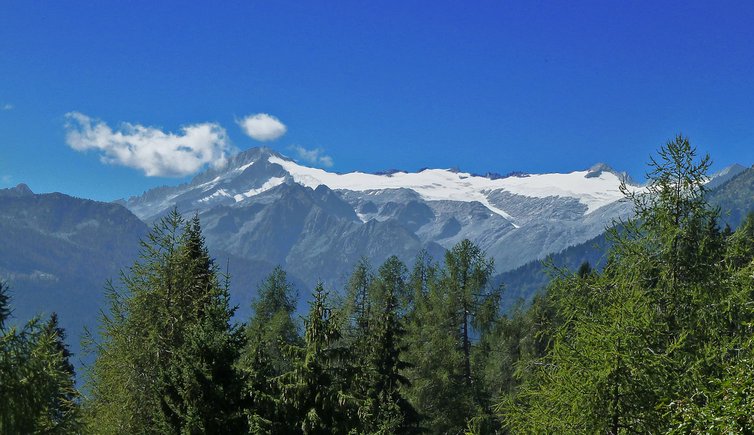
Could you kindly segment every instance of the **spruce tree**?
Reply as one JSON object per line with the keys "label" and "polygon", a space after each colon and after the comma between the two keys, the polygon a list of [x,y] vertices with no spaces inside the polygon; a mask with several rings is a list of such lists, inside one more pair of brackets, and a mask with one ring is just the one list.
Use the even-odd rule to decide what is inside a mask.
{"label": "spruce tree", "polygon": [[355,400],[348,390],[348,385],[340,372],[342,350],[337,345],[340,335],[326,292],[320,282],[315,289],[309,313],[305,320],[305,332],[303,347],[291,347],[290,352],[294,358],[292,369],[279,378],[283,402],[295,411],[291,420],[293,433],[316,434],[346,433],[359,427]]}
{"label": "spruce tree", "polygon": [[91,394],[88,417],[90,428],[97,433],[143,432],[184,433],[238,431],[244,426],[239,403],[241,383],[234,367],[241,344],[239,331],[230,323],[234,309],[229,306],[228,289],[220,284],[217,269],[205,248],[198,217],[187,222],[174,210],[157,223],[142,245],[140,259],[121,278],[124,288],[109,287],[110,311],[102,316],[99,341],[91,341],[98,356],[90,371],[88,383]]}
{"label": "spruce tree", "polygon": [[403,389],[409,383],[403,372],[409,367],[403,358],[405,347],[405,335],[404,318],[406,311],[400,304],[408,292],[406,280],[407,271],[405,265],[396,257],[392,255],[380,268],[371,291],[372,295],[373,317],[367,340],[370,345],[366,360],[366,395],[359,412],[366,433],[408,433],[417,430],[419,421],[417,412],[404,396]]}
{"label": "spruce tree", "polygon": [[69,360],[71,355],[64,341],[65,333],[58,323],[57,316],[53,314],[47,322],[42,323],[39,318],[34,318],[20,328],[8,325],[10,313],[10,301],[6,285],[0,281],[0,404],[0,433],[73,433],[80,429],[78,393],[75,387],[74,372]]}
{"label": "spruce tree", "polygon": [[276,378],[293,369],[288,350],[292,346],[300,346],[302,341],[293,317],[296,307],[297,292],[288,281],[284,270],[277,266],[258,288],[258,296],[252,304],[252,316],[245,329],[246,341],[239,363],[239,367],[245,375],[246,412],[252,433],[269,432],[284,432],[287,426],[285,422],[291,412],[279,399],[281,393]]}

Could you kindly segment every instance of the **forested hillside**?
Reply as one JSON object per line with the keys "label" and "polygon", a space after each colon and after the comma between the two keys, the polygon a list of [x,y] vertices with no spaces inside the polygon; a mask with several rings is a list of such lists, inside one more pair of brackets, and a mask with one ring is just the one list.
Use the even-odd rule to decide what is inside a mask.
{"label": "forested hillside", "polygon": [[143,243],[139,260],[106,291],[110,305],[86,344],[97,360],[83,375],[87,384],[81,393],[75,391],[63,334],[55,321],[33,321],[20,328],[9,327],[10,301],[0,292],[1,432],[172,433],[659,433],[749,433],[754,431],[754,381],[750,368],[754,355],[754,294],[754,217],[746,218],[734,232],[725,228],[704,190],[710,158],[697,156],[686,138],[678,137],[663,146],[651,163],[649,185],[642,191],[624,189],[636,214],[606,234],[607,255],[601,270],[584,263],[577,270],[553,269],[547,291],[504,315],[499,304],[506,285],[495,285],[493,261],[468,239],[459,242],[438,259],[421,252],[410,270],[395,256],[378,265],[361,258],[343,289],[317,287],[303,319],[295,314],[299,295],[282,268],[275,268],[248,303],[252,314],[241,324],[234,323],[228,281],[206,248],[198,216],[187,220],[175,211],[160,219]]}
{"label": "forested hillside", "polygon": [[54,311],[60,315],[60,322],[69,332],[72,351],[79,356],[79,341],[85,327],[95,325],[97,314],[106,302],[101,290],[107,279],[116,279],[121,268],[133,262],[139,250],[139,239],[148,233],[149,228],[135,216],[122,206],[72,197],[61,193],[35,194],[24,184],[11,189],[0,189],[0,278],[6,285],[15,302],[13,313],[17,319],[28,320],[41,313],[49,314]]}

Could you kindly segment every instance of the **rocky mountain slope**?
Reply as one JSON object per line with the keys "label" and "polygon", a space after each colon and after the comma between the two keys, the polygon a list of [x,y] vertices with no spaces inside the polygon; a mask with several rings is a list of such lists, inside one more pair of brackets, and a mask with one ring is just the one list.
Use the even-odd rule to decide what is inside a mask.
{"label": "rocky mountain slope", "polygon": [[208,244],[218,257],[229,256],[253,261],[261,270],[279,264],[309,286],[319,279],[332,286],[340,286],[356,261],[363,255],[378,263],[394,253],[409,263],[421,248],[437,257],[460,240],[470,238],[494,258],[498,272],[504,272],[596,237],[615,219],[626,216],[630,210],[618,188],[623,175],[600,163],[588,170],[562,174],[517,174],[504,177],[494,174],[483,176],[445,169],[427,169],[417,172],[392,171],[380,174],[354,173],[339,174],[301,165],[267,148],[254,148],[234,156],[224,168],[208,170],[184,185],[154,189],[121,203],[146,222],[152,222],[173,207],[186,214],[198,213],[202,219]]}

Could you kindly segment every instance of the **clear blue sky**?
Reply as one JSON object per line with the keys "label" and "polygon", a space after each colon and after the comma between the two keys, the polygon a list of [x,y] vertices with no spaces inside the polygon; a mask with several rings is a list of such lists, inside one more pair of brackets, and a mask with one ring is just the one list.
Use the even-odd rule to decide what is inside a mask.
{"label": "clear blue sky", "polygon": [[488,2],[428,1],[354,1],[118,2],[5,1],[0,3],[0,187],[26,182],[37,192],[57,191],[106,201],[139,193],[153,186],[182,182],[185,178],[148,177],[140,170],[116,164],[102,164],[99,151],[78,152],[66,143],[66,113],[78,112],[107,124],[116,132],[124,122],[180,133],[183,126],[213,122],[226,130],[228,143],[237,150],[260,145],[241,130],[236,121],[255,112],[272,114],[287,126],[287,134],[267,145],[291,155],[293,146],[323,150],[338,171],[457,166],[470,172],[562,172],[583,169],[600,160],[640,177],[651,152],[680,131],[702,150],[711,154],[718,168],[734,162],[754,164],[754,2],[492,1]]}

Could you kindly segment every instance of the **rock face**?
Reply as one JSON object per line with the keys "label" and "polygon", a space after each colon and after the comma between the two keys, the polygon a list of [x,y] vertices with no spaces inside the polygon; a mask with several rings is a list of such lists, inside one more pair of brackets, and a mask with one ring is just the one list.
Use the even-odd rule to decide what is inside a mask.
{"label": "rock face", "polygon": [[339,289],[359,257],[368,256],[375,265],[394,254],[409,263],[422,248],[439,260],[445,250],[466,237],[476,243],[495,259],[497,272],[504,272],[593,238],[601,233],[614,219],[626,216],[630,210],[618,188],[623,175],[600,163],[590,169],[564,174],[473,175],[454,169],[426,169],[414,173],[392,170],[377,174],[359,173],[338,174],[303,166],[267,148],[252,148],[233,157],[223,169],[209,169],[184,185],[154,189],[121,202],[148,224],[175,207],[184,214],[200,214],[209,248],[218,259],[233,258],[238,264],[229,264],[230,275],[241,273],[259,280],[264,272],[279,264],[306,286],[313,286],[318,279]]}

